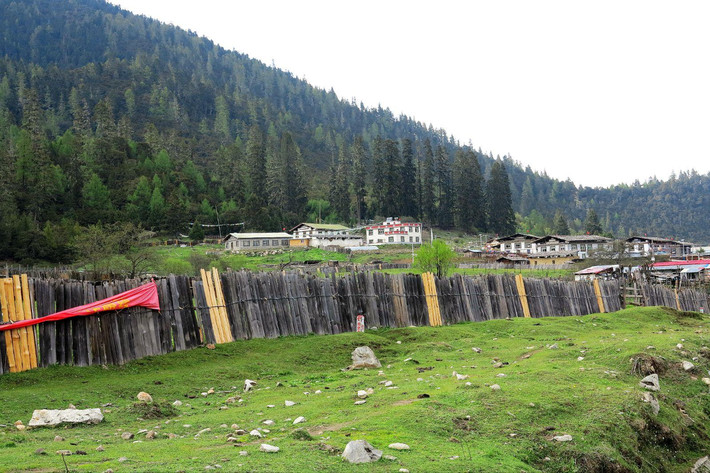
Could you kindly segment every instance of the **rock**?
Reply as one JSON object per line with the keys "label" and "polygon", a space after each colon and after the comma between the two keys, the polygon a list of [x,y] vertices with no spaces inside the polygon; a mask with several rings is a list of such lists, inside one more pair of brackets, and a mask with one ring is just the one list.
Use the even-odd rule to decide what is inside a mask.
{"label": "rock", "polygon": [[298,416],[293,422],[294,426],[296,424],[302,423],[306,421],[305,417],[301,416]]}
{"label": "rock", "polygon": [[676,348],[680,350],[684,348],[682,344],[680,343],[679,342],[676,346]]}
{"label": "rock", "polygon": [[375,368],[381,368],[381,363],[376,357],[374,353],[370,348],[366,346],[358,347],[352,352],[352,364],[348,369]]}
{"label": "rock", "polygon": [[239,425],[235,423],[231,425],[231,429],[235,430],[239,429]]}
{"label": "rock", "polygon": [[266,420],[262,422],[264,425],[271,426],[275,425],[275,422],[273,420],[269,419]]}
{"label": "rock", "polygon": [[118,460],[118,462],[123,463],[129,460],[127,457],[120,457]]}
{"label": "rock", "polygon": [[211,432],[211,428],[206,428],[201,430],[195,435],[200,435],[206,433]]}
{"label": "rock", "polygon": [[490,386],[490,388],[491,390],[496,391],[501,390],[501,388],[498,384],[494,384]]}
{"label": "rock", "polygon": [[87,452],[82,450],[77,450],[73,453],[76,455],[87,455]]}
{"label": "rock", "polygon": [[249,452],[247,451],[239,451],[239,455],[242,456],[248,456],[249,454]]}
{"label": "rock", "polygon": [[393,443],[389,445],[388,448],[396,450],[408,450],[410,449],[409,445],[402,443]]}
{"label": "rock", "polygon": [[383,455],[383,459],[391,461],[397,461],[397,457],[390,455]]}
{"label": "rock", "polygon": [[696,366],[692,363],[688,361],[683,361],[682,364],[683,369],[686,371],[690,371],[694,369],[695,367]]}
{"label": "rock", "polygon": [[264,436],[257,430],[255,429],[251,431],[250,432],[249,434],[254,437],[261,438]]}
{"label": "rock", "polygon": [[284,402],[286,407],[290,407],[295,405],[296,403],[292,401],[287,400]]}
{"label": "rock", "polygon": [[357,397],[361,399],[364,399],[368,397],[368,393],[364,390],[359,390],[357,393]]}
{"label": "rock", "polygon": [[134,434],[130,432],[125,432],[121,434],[121,438],[124,440],[130,440],[134,438]]}
{"label": "rock", "polygon": [[234,433],[236,435],[245,435],[248,433],[245,430],[241,429],[236,429]]}
{"label": "rock", "polygon": [[690,472],[691,473],[710,473],[710,459],[709,455],[699,459],[694,465]]}
{"label": "rock", "polygon": [[103,445],[98,445],[100,446],[97,446],[95,450],[98,452],[102,452],[105,451],[105,447],[104,449]]}
{"label": "rock", "polygon": [[547,348],[552,349],[557,349],[559,348],[557,344],[556,343],[551,345]]}
{"label": "rock", "polygon": [[179,437],[178,435],[173,433],[169,433],[168,436],[169,439],[174,439]]}
{"label": "rock", "polygon": [[148,402],[152,402],[153,400],[151,395],[145,392],[139,392],[137,396],[137,398],[139,401]]}
{"label": "rock", "polygon": [[23,425],[23,422],[20,420],[18,420],[14,422],[15,427],[16,426],[21,425]]}
{"label": "rock", "polygon": [[267,444],[261,444],[259,450],[262,452],[271,453],[275,453],[279,451],[279,447],[274,446]]}
{"label": "rock", "polygon": [[554,436],[553,439],[554,441],[561,442],[568,442],[573,440],[572,436],[568,434],[564,434],[566,435]]}
{"label": "rock", "polygon": [[391,381],[386,381],[384,384],[385,387],[389,387],[393,386],[393,382]]}
{"label": "rock", "polygon": [[72,452],[69,450],[57,450],[56,453],[60,455],[65,456],[72,455]]}
{"label": "rock", "polygon": [[482,351],[482,349],[478,347],[473,347],[472,350],[473,351],[476,353],[481,353]]}
{"label": "rock", "polygon": [[460,374],[455,371],[451,374],[457,378],[457,380],[464,380],[470,377],[468,375],[464,375]]}
{"label": "rock", "polygon": [[22,431],[26,430],[27,426],[20,424],[15,426],[17,430]]}
{"label": "rock", "polygon": [[354,402],[354,405],[362,405],[366,403],[368,401],[364,400],[359,400]]}
{"label": "rock", "polygon": [[399,473],[409,473],[409,470],[405,468],[401,468],[397,471],[399,471]]}
{"label": "rock", "polygon": [[266,406],[268,408],[275,408],[275,405],[271,404]]}
{"label": "rock", "polygon": [[356,440],[348,442],[341,456],[350,463],[365,463],[377,461],[382,457],[382,451],[376,449],[365,440]]}
{"label": "rock", "polygon": [[321,394],[322,392],[321,390],[317,390],[313,393],[316,394]]}
{"label": "rock", "polygon": [[710,378],[702,378],[702,382],[706,384],[706,385],[710,385]]}
{"label": "rock", "polygon": [[38,455],[45,455],[47,454],[44,448],[39,448],[35,450],[35,454]]}
{"label": "rock", "polygon": [[101,409],[39,409],[33,412],[30,421],[30,427],[34,427],[53,426],[61,424],[97,424],[104,420],[104,416],[101,412]]}
{"label": "rock", "polygon": [[257,384],[256,381],[245,379],[244,384],[243,392],[248,392],[252,390],[256,385]]}
{"label": "rock", "polygon": [[151,430],[146,433],[146,439],[155,439],[157,435],[157,434],[155,431]]}
{"label": "rock", "polygon": [[584,359],[584,357],[580,356],[577,358],[577,361],[583,361]]}
{"label": "rock", "polygon": [[501,378],[506,377],[506,374],[504,373],[500,373],[496,375],[496,377]]}
{"label": "rock", "polygon": [[660,410],[660,406],[659,402],[655,397],[654,395],[648,392],[644,392],[646,393],[643,393],[643,401],[650,404],[652,408],[654,415],[658,414]]}
{"label": "rock", "polygon": [[54,437],[54,441],[57,442],[61,442],[65,440],[65,438],[58,435]]}
{"label": "rock", "polygon": [[649,375],[644,378],[640,381],[639,386],[646,389],[650,391],[659,391],[660,389],[659,380],[658,375],[654,373],[654,374]]}
{"label": "rock", "polygon": [[179,407],[183,405],[182,401],[178,400],[177,400],[172,403],[172,405],[175,407]]}

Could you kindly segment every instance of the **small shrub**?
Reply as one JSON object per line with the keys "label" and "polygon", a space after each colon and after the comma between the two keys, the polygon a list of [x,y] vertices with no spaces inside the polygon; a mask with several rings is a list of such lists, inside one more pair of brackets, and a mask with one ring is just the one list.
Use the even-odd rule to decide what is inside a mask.
{"label": "small shrub", "polygon": [[313,438],[306,430],[302,429],[298,429],[291,433],[290,436],[291,437],[297,440],[305,441],[309,441],[313,440]]}
{"label": "small shrub", "polygon": [[137,402],[128,408],[129,412],[144,419],[156,419],[161,418],[174,417],[178,415],[179,411],[167,401],[162,402],[154,402],[150,403],[142,402]]}

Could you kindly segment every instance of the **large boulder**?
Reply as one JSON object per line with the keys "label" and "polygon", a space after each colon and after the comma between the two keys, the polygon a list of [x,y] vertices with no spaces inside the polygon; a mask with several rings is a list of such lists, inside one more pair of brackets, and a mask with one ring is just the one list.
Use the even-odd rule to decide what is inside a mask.
{"label": "large boulder", "polygon": [[345,449],[342,454],[342,457],[350,463],[364,463],[378,461],[382,456],[382,451],[375,448],[365,440],[354,440],[356,441],[351,441],[347,444]]}
{"label": "large boulder", "polygon": [[659,379],[658,375],[654,373],[649,375],[642,379],[639,383],[640,387],[644,388],[650,391],[659,391],[660,389]]}
{"label": "large boulder", "polygon": [[72,424],[80,423],[89,424],[96,424],[103,421],[104,417],[99,408],[91,409],[76,409],[54,410],[43,409],[35,410],[29,423],[30,427],[49,426],[54,426],[65,423]]}
{"label": "large boulder", "polygon": [[707,456],[699,459],[691,470],[691,473],[710,473],[710,458]]}
{"label": "large boulder", "polygon": [[358,347],[352,352],[352,365],[348,368],[352,369],[369,368],[377,368],[381,367],[381,363],[377,358],[374,353],[370,348],[366,346]]}

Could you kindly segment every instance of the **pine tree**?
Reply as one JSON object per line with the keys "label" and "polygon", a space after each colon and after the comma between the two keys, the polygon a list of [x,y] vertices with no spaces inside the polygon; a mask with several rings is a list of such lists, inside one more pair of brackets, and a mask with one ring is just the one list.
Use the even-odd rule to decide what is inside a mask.
{"label": "pine tree", "polygon": [[422,185],[422,209],[423,219],[430,224],[436,223],[435,188],[435,171],[434,156],[429,138],[424,143],[424,161],[422,167],[422,173],[421,177]]}
{"label": "pine tree", "polygon": [[264,137],[260,128],[256,125],[252,125],[250,129],[246,149],[245,163],[246,165],[246,180],[245,185],[250,201],[249,206],[254,205],[264,206],[267,201],[266,178],[266,159]]}
{"label": "pine tree", "polygon": [[567,220],[562,212],[558,210],[555,215],[553,223],[553,233],[557,235],[569,235],[570,231]]}
{"label": "pine tree", "polygon": [[350,203],[351,201],[348,182],[350,173],[347,159],[345,155],[344,146],[339,149],[339,155],[334,175],[334,181],[332,184],[332,191],[330,197],[330,201],[341,222],[350,222]]}
{"label": "pine tree", "polygon": [[405,216],[417,218],[419,212],[418,210],[416,190],[416,168],[414,164],[414,151],[411,139],[407,138],[402,140],[402,169],[401,176],[402,208],[400,213]]}
{"label": "pine tree", "polygon": [[482,177],[476,156],[470,148],[456,151],[454,165],[454,192],[455,196],[454,217],[456,227],[467,231],[482,230],[485,225],[485,218],[484,200],[482,194]]}
{"label": "pine tree", "polygon": [[453,227],[453,210],[454,194],[451,173],[450,159],[447,150],[442,146],[438,146],[436,152],[436,175],[438,203],[437,214],[439,227],[446,229]]}
{"label": "pine tree", "polygon": [[367,180],[367,157],[362,138],[358,135],[354,140],[350,149],[350,153],[352,164],[352,170],[351,189],[355,199],[355,214],[358,225],[367,212],[365,206],[365,200]]}
{"label": "pine tree", "polygon": [[505,167],[502,161],[496,160],[493,164],[488,182],[486,188],[486,193],[488,216],[488,230],[499,235],[508,235],[515,232],[515,216],[512,207],[512,200],[508,175]]}
{"label": "pine tree", "polygon": [[593,208],[589,208],[586,215],[585,224],[585,230],[587,234],[594,235],[599,235],[603,232],[600,221],[597,214]]}
{"label": "pine tree", "polygon": [[398,144],[395,140],[388,139],[384,141],[384,175],[383,184],[384,188],[382,193],[381,210],[384,217],[401,215],[404,205],[403,198],[404,192],[402,178],[402,164],[400,152]]}

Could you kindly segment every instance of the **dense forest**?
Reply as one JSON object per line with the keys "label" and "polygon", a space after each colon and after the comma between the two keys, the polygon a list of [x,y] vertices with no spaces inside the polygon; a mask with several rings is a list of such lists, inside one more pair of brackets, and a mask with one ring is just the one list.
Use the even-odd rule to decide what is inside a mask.
{"label": "dense forest", "polygon": [[643,233],[707,242],[710,238],[710,176],[684,172],[666,181],[656,180],[607,188],[582,188],[521,166],[517,161],[463,144],[442,130],[380,108],[372,109],[312,86],[290,74],[233,51],[228,51],[193,33],[127,12],[100,0],[0,0],[0,255],[0,259],[66,261],[72,260],[72,240],[84,227],[101,222],[130,222],[166,235],[187,234],[195,224],[244,223],[247,229],[280,230],[306,219],[350,223],[387,216],[411,217],[442,228],[503,233],[516,230],[545,234],[564,224],[572,232],[585,230],[590,213],[598,215],[603,232],[620,236]]}

